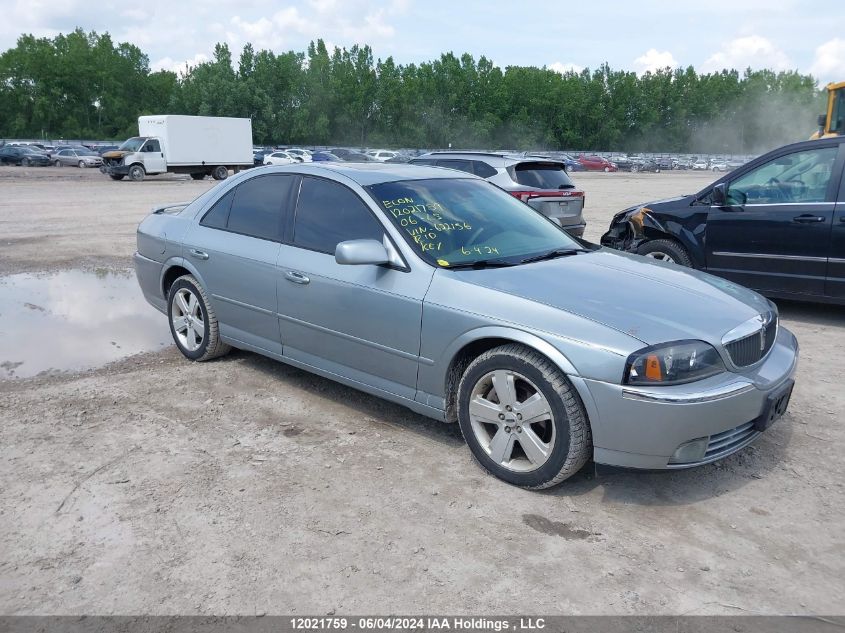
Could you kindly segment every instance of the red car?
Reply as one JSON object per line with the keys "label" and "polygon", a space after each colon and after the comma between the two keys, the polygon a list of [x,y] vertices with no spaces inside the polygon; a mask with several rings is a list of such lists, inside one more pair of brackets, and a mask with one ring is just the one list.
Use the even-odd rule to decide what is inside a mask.
{"label": "red car", "polygon": [[604,158],[597,156],[587,156],[581,155],[578,157],[578,161],[587,171],[596,171],[613,172],[618,171],[618,167],[615,163],[611,162]]}

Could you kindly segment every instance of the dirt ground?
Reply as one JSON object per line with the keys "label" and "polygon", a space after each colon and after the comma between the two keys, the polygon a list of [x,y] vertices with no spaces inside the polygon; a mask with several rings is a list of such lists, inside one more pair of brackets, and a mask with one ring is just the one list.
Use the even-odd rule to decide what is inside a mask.
{"label": "dirt ground", "polygon": [[[238,352],[213,363],[189,364],[171,346],[88,371],[0,381],[0,614],[382,614],[386,613],[563,614],[842,614],[845,589],[845,502],[843,470],[845,403],[845,308],[779,302],[783,321],[800,339],[802,358],[790,412],[753,446],[717,464],[679,473],[583,472],[549,493],[516,490],[483,473],[472,461],[457,428],[423,418],[397,406],[250,353]],[[96,267],[130,268],[137,224],[154,204],[189,200],[216,183],[169,177],[152,178],[142,183],[114,182],[90,170],[0,168],[0,274]],[[613,213],[634,203],[699,190],[712,174],[576,174],[587,193],[587,238],[598,239]],[[50,346],[50,331],[30,344]],[[0,305],[0,362],[4,310]]]}

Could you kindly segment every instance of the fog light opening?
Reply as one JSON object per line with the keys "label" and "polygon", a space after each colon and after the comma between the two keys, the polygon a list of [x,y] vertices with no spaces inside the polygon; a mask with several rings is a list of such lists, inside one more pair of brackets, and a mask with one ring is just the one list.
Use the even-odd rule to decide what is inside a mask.
{"label": "fog light opening", "polygon": [[700,461],[704,458],[709,441],[709,437],[701,437],[681,444],[676,450],[668,462],[671,464],[687,463]]}

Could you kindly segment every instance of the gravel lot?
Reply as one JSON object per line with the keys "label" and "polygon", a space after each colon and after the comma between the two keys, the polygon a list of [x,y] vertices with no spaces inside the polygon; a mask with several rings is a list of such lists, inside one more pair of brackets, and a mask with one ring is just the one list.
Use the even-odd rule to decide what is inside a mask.
{"label": "gravel lot", "polygon": [[[190,364],[171,345],[86,371],[52,373],[0,382],[0,614],[351,614],[406,613],[729,614],[842,613],[845,582],[845,503],[843,470],[845,403],[845,308],[779,302],[783,320],[800,338],[802,358],[790,412],[753,446],[718,464],[677,473],[594,472],[589,468],[549,493],[526,492],[498,482],[475,466],[456,428],[417,416],[408,410],[243,351],[208,364]],[[216,183],[158,176],[142,183],[114,182],[91,170],[0,168],[0,282],[15,273],[92,269],[121,271],[131,266],[136,226],[153,204],[191,199]],[[575,174],[587,193],[587,238],[598,239],[613,213],[633,203],[699,190],[713,175],[683,172],[658,174]],[[0,304],[0,362],[11,362],[3,337],[6,306]],[[40,350],[56,344],[49,329],[28,343]]]}

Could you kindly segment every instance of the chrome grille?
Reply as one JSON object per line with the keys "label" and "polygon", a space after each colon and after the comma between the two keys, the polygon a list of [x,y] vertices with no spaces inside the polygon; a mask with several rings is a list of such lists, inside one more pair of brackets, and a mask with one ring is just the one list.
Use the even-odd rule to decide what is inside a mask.
{"label": "chrome grille", "polygon": [[732,361],[737,367],[743,367],[751,365],[762,359],[769,351],[774,343],[777,330],[777,315],[771,315],[770,319],[757,332],[728,343],[725,346]]}
{"label": "chrome grille", "polygon": [[740,448],[758,433],[754,427],[754,420],[734,428],[711,436],[705,453],[704,460],[708,460],[726,454],[728,454]]}

